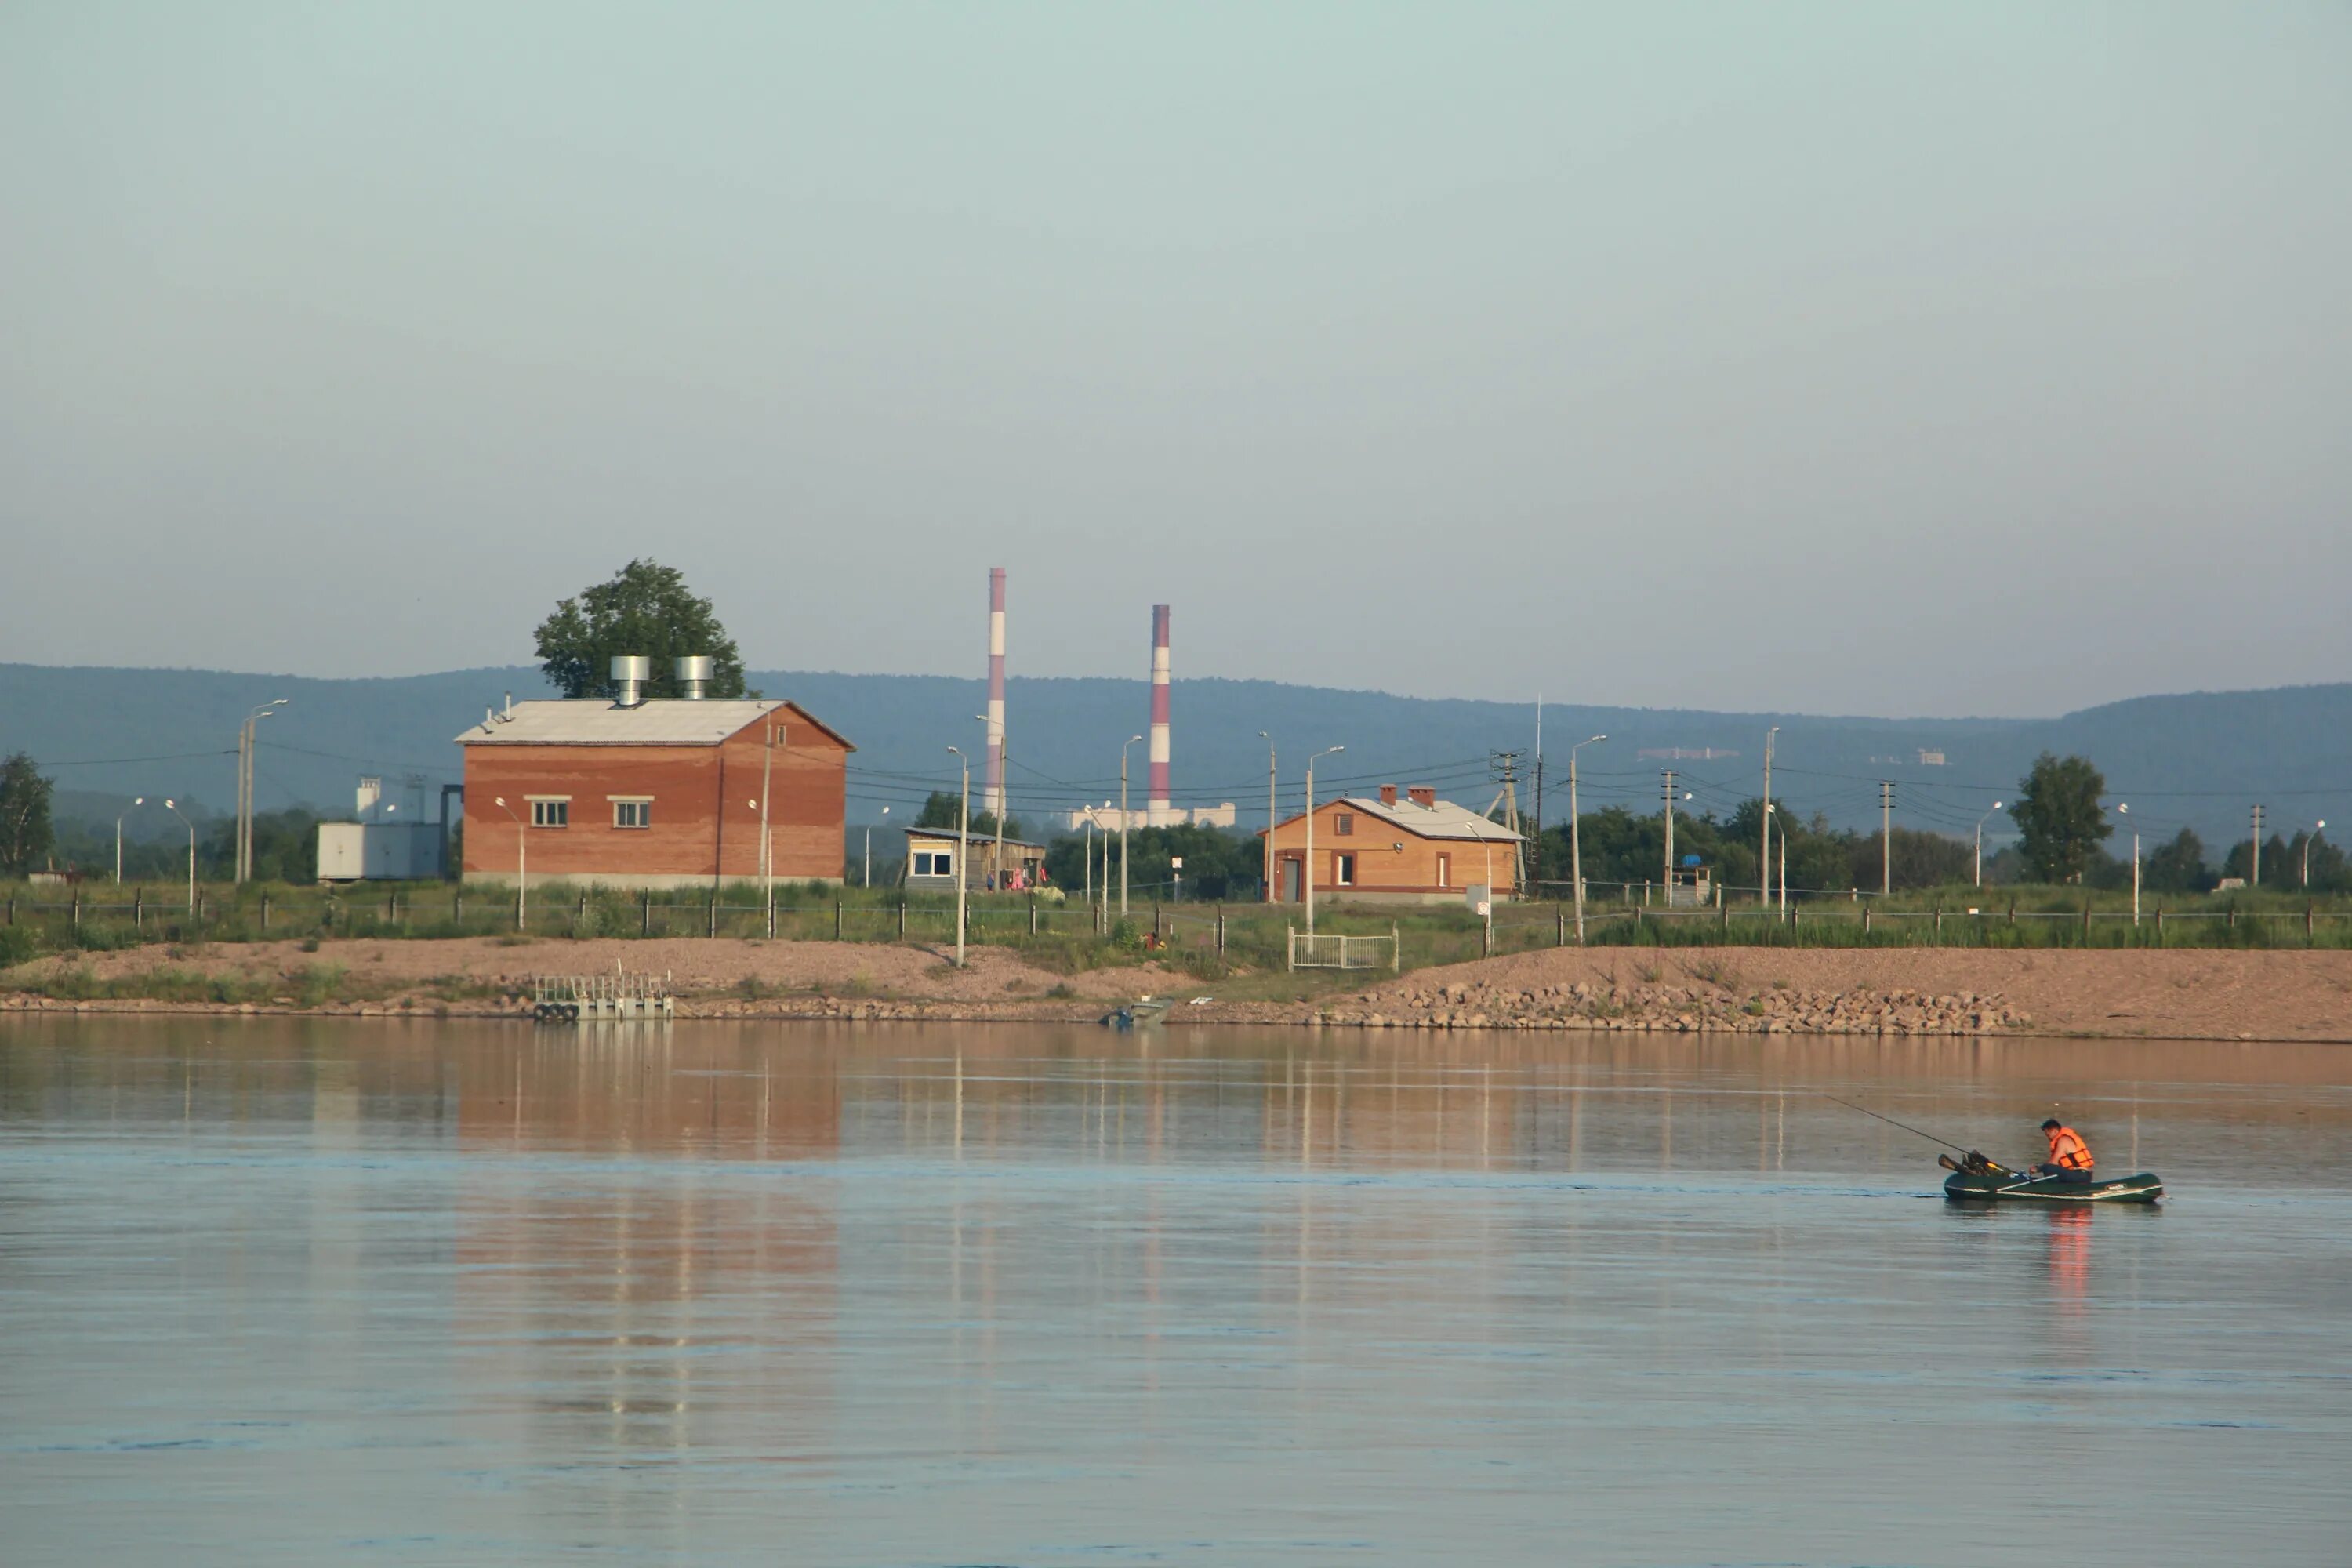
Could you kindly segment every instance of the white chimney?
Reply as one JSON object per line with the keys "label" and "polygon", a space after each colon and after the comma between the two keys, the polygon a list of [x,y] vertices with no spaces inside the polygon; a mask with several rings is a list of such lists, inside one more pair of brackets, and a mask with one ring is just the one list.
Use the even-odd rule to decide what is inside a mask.
{"label": "white chimney", "polygon": [[674,661],[674,676],[680,689],[680,695],[687,700],[700,700],[706,697],[708,685],[714,677],[714,659],[709,656],[677,656]]}
{"label": "white chimney", "polygon": [[633,708],[642,703],[641,687],[650,679],[650,658],[646,656],[614,656],[610,663],[611,678],[616,687],[615,704],[623,709]]}

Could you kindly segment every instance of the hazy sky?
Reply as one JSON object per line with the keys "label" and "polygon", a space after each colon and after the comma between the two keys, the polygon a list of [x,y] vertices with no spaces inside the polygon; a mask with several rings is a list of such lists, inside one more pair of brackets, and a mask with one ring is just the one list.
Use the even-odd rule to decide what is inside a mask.
{"label": "hazy sky", "polygon": [[713,595],[752,666],[981,674],[988,565],[1010,567],[1016,673],[1143,675],[1151,602],[1173,603],[1177,675],[1259,676],[1437,695],[1908,714],[2039,713],[2146,691],[2345,679],[2352,667],[2352,6],[2263,5],[1011,6],[9,3],[0,31],[0,659],[392,674],[521,659],[551,601],[649,552]]}

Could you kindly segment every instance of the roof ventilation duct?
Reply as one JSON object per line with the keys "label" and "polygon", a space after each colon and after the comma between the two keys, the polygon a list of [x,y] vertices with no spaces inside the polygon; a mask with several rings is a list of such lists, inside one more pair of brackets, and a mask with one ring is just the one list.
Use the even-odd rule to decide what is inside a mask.
{"label": "roof ventilation duct", "polygon": [[617,706],[625,709],[634,708],[643,701],[642,688],[650,679],[651,659],[645,656],[614,656],[610,663],[611,678],[616,689],[614,700]]}
{"label": "roof ventilation duct", "polygon": [[713,679],[714,661],[711,656],[678,656],[674,662],[674,674],[681,697],[694,701],[706,698],[708,685]]}

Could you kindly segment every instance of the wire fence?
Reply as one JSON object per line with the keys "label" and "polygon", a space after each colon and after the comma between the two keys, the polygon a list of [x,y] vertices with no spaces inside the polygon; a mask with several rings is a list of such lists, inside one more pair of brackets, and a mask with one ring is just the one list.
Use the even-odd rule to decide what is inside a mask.
{"label": "wire fence", "polygon": [[[728,886],[698,896],[558,886],[520,900],[511,890],[423,883],[362,889],[180,889],[16,886],[0,907],[1,963],[45,951],[104,950],[150,943],[363,938],[704,938],[944,944],[957,940],[953,897],[794,886],[768,900],[757,887]],[[1580,925],[1569,903],[1497,903],[1490,923],[1464,908],[1419,906],[1393,910],[1350,900],[1319,910],[1323,935],[1386,940],[1390,966],[1418,967],[1542,947],[1708,945],[1832,947],[2352,948],[2352,910],[2338,904],[2111,907],[2087,898],[2077,907],[2032,907],[2030,902],[1898,908],[1875,898],[1793,900],[1787,908],[1664,906],[1589,899]],[[1295,905],[1135,902],[1123,916],[1115,903],[1009,894],[973,894],[963,913],[966,943],[1018,947],[1066,968],[1086,968],[1158,952],[1197,971],[1292,965]]]}

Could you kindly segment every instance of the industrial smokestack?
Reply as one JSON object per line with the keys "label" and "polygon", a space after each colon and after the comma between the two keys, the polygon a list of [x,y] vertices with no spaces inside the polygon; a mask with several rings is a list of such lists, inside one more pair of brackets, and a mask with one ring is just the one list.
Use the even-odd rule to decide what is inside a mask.
{"label": "industrial smokestack", "polygon": [[1171,795],[1170,607],[1162,604],[1152,608],[1151,712],[1149,742],[1150,765],[1147,823],[1164,826],[1173,820]]}
{"label": "industrial smokestack", "polygon": [[986,710],[986,737],[983,800],[1001,824],[1006,816],[1004,765],[1005,722],[1006,571],[1000,566],[990,570],[989,679]]}
{"label": "industrial smokestack", "polygon": [[641,688],[650,678],[651,659],[646,656],[614,656],[610,662],[610,677],[616,688],[615,705],[624,708],[634,708],[641,703]]}
{"label": "industrial smokestack", "polygon": [[674,677],[678,686],[680,697],[688,700],[699,700],[706,697],[708,685],[714,678],[714,658],[710,656],[677,656],[674,660]]}

